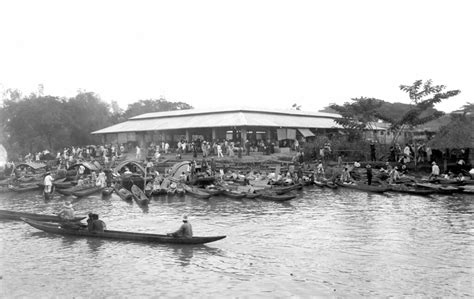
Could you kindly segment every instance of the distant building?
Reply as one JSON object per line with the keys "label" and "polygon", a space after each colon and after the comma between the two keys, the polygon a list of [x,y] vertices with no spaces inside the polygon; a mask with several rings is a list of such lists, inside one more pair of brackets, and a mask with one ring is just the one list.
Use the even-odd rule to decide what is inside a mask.
{"label": "distant building", "polygon": [[261,141],[267,143],[272,142],[277,146],[286,147],[290,146],[294,140],[303,140],[319,135],[324,135],[332,131],[336,131],[340,127],[334,120],[341,116],[337,114],[317,112],[306,112],[297,110],[235,109],[205,110],[189,109],[164,112],[149,113],[133,117],[126,121],[91,133],[101,135],[104,143],[118,143],[122,144],[131,143],[145,146],[151,143],[168,142],[172,145],[181,140],[185,140],[189,142],[194,140],[221,141],[225,139],[238,143],[243,143],[247,139],[254,144]]}

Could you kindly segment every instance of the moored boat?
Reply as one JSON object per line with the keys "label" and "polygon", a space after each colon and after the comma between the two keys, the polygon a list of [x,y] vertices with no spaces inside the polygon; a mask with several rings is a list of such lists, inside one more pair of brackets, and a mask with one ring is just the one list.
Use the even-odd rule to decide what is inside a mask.
{"label": "moored boat", "polygon": [[299,183],[297,184],[281,187],[273,187],[272,190],[273,191],[277,194],[280,195],[287,193],[294,190],[301,190],[303,187],[303,185]]}
{"label": "moored boat", "polygon": [[63,235],[68,235],[80,237],[87,237],[105,239],[125,240],[151,243],[172,244],[194,245],[199,244],[203,244],[220,240],[225,238],[227,236],[211,236],[207,237],[203,236],[202,237],[198,236],[189,238],[176,237],[160,234],[141,233],[120,231],[106,230],[103,232],[89,232],[87,228],[62,227],[55,224],[50,224],[29,219],[23,218],[24,221],[33,227],[46,232]]}
{"label": "moored boat", "polygon": [[108,196],[112,194],[114,190],[114,188],[112,187],[105,187],[102,191],[102,195],[104,196]]}
{"label": "moored boat", "polygon": [[[12,211],[4,210],[0,210],[0,219],[11,220],[21,220],[21,218],[27,218],[32,220],[50,222],[63,222],[68,221],[63,219],[56,215],[37,214],[35,213],[26,212]],[[85,216],[79,216],[81,217],[76,217],[72,220],[71,221],[77,222],[75,221],[80,221],[86,218]]]}
{"label": "moored boat", "polygon": [[235,199],[241,199],[245,197],[246,195],[247,194],[235,191],[227,190],[223,190],[223,192],[222,194],[227,197]]}
{"label": "moored boat", "polygon": [[183,185],[183,187],[187,193],[188,193],[192,196],[201,199],[208,199],[212,196],[211,195],[203,191],[201,191],[201,189],[191,187],[187,185]]}
{"label": "moored boat", "polygon": [[96,187],[91,187],[89,188],[76,191],[73,191],[72,194],[73,195],[77,197],[83,197],[91,195],[95,193],[97,193],[103,190],[104,189],[103,187],[99,187],[95,186]]}
{"label": "moored boat", "polygon": [[131,189],[131,190],[133,197],[133,198],[137,204],[142,205],[148,205],[150,201],[149,199],[146,195],[137,185],[133,185]]}
{"label": "moored boat", "polygon": [[358,190],[370,192],[382,193],[388,191],[389,189],[389,187],[385,186],[381,186],[369,185],[357,183],[344,183],[338,182],[338,185],[345,188],[355,189]]}
{"label": "moored boat", "polygon": [[8,187],[10,191],[19,192],[25,192],[37,190],[40,188],[37,184],[38,183],[31,183],[27,184],[11,185],[8,186]]}
{"label": "moored boat", "polygon": [[114,185],[114,190],[117,195],[123,200],[126,201],[130,201],[134,198],[133,197],[132,193],[128,190],[122,187],[123,186],[116,185],[115,187]]}
{"label": "moored boat", "polygon": [[283,194],[283,195],[272,193],[267,192],[263,192],[259,194],[258,199],[264,200],[277,201],[279,202],[286,201],[296,198],[296,195],[294,194]]}
{"label": "moored boat", "polygon": [[399,185],[391,184],[393,185],[389,185],[390,190],[388,191],[393,191],[395,192],[411,194],[418,195],[429,195],[437,192],[435,191],[437,190],[429,189],[424,189],[411,186],[404,185],[404,184]]}

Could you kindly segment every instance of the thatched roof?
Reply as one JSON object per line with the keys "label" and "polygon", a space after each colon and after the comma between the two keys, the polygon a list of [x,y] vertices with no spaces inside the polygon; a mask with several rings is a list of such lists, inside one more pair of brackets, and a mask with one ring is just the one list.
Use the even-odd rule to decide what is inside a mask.
{"label": "thatched roof", "polygon": [[473,118],[467,117],[465,118],[460,118],[452,120],[448,125],[441,127],[439,133],[435,135],[433,139],[427,144],[433,148],[441,149],[452,148],[474,148],[474,123]]}

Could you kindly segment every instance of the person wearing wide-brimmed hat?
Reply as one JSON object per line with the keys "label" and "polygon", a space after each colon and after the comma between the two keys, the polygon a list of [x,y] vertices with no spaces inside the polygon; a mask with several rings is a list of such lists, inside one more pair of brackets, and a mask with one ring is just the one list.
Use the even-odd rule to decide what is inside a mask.
{"label": "person wearing wide-brimmed hat", "polygon": [[74,219],[74,210],[72,205],[69,201],[65,201],[67,202],[64,202],[62,210],[58,213],[58,215],[59,217],[67,220],[71,220]]}
{"label": "person wearing wide-brimmed hat", "polygon": [[172,233],[168,233],[168,235],[175,237],[191,238],[193,235],[192,227],[190,223],[188,221],[188,215],[184,214],[182,219],[183,223],[178,230]]}

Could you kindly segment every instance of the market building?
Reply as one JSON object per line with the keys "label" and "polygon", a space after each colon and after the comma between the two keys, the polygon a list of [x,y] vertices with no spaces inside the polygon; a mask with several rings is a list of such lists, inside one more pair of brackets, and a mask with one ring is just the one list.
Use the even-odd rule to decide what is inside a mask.
{"label": "market building", "polygon": [[317,112],[308,112],[297,110],[228,109],[202,110],[195,109],[148,113],[133,117],[124,122],[93,132],[91,134],[101,135],[104,143],[125,144],[136,144],[140,146],[146,146],[151,143],[167,142],[172,146],[181,140],[192,141],[196,140],[221,141],[225,139],[237,143],[242,143],[247,140],[254,144],[261,142],[274,143],[280,151],[286,151],[295,140],[304,141],[309,138],[337,131],[340,127],[334,120],[341,116],[337,114]]}

